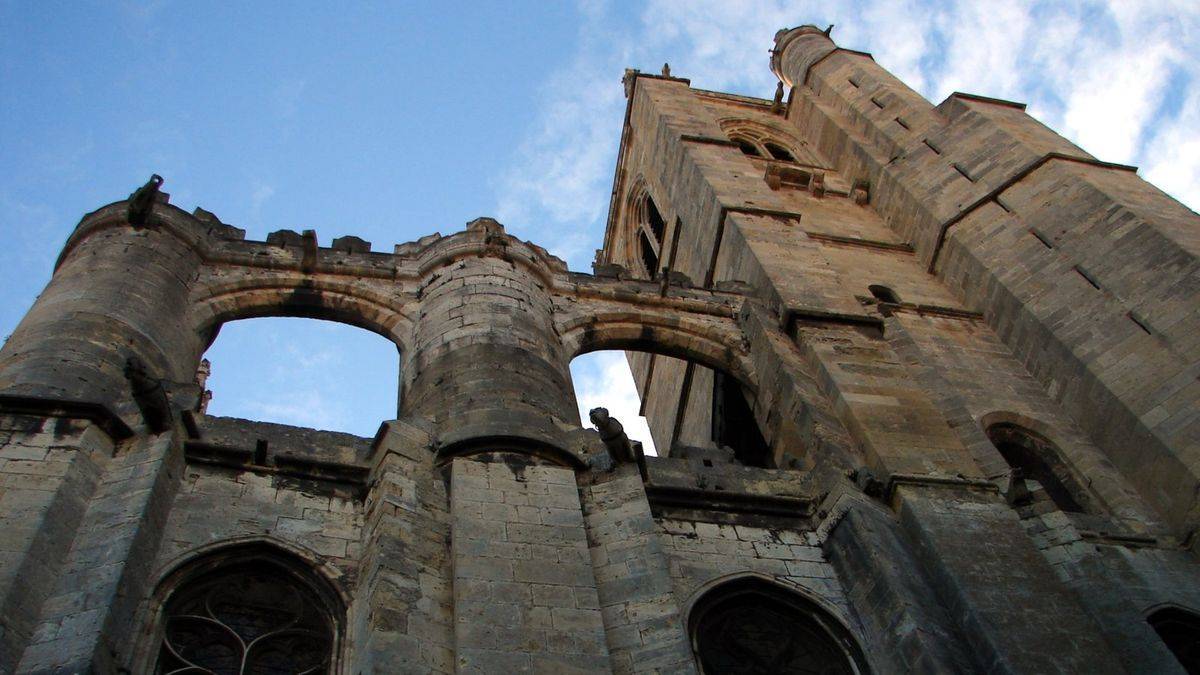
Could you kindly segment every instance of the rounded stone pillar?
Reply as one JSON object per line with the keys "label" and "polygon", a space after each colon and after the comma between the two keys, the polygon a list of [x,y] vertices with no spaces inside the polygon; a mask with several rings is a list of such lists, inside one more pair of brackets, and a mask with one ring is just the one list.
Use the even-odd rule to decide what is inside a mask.
{"label": "rounded stone pillar", "polygon": [[144,226],[135,228],[126,221],[126,202],[117,202],[85,216],[65,247],[50,282],[0,351],[0,396],[100,404],[137,424],[131,386],[125,375],[126,360],[133,355],[140,359],[150,377],[189,382],[194,378],[195,360],[203,348],[199,337],[186,327],[189,285],[201,262],[194,243],[198,237],[187,214],[160,202]]}
{"label": "rounded stone pillar", "polygon": [[837,49],[837,46],[824,31],[812,25],[805,25],[794,28],[779,30],[775,37],[775,46],[771,53],[771,68],[775,75],[789,87],[799,86],[804,83],[807,70],[815,63]]}
{"label": "rounded stone pillar", "polygon": [[519,241],[505,234],[501,225],[492,219],[479,219],[469,224],[467,231],[437,241],[421,254],[422,283],[419,316],[405,361],[404,413],[435,421],[442,446],[454,452],[465,452],[490,446],[503,450],[556,446],[564,425],[579,425],[578,413],[569,371],[569,360],[554,329],[549,280],[554,268],[563,264],[537,247]]}
{"label": "rounded stone pillar", "polygon": [[[827,88],[840,91],[850,107],[858,109],[861,116],[871,124],[893,125],[902,130],[906,128],[895,124],[897,114],[902,115],[908,128],[935,127],[943,123],[932,104],[874,61],[870,54],[840,47],[832,40],[827,32],[811,24],[778,31],[771,53],[771,68],[774,74],[789,87],[815,86],[823,93]],[[887,107],[890,113],[877,121],[875,114],[882,107]],[[813,80],[823,78],[827,81],[814,85]],[[889,135],[895,130],[888,128]]]}

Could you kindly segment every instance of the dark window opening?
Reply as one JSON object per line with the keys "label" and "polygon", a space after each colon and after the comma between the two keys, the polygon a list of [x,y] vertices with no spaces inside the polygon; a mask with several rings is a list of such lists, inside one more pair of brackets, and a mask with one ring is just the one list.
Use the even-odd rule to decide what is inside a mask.
{"label": "dark window opening", "polygon": [[1200,617],[1188,611],[1172,607],[1159,610],[1150,615],[1147,620],[1174,655],[1186,672],[1193,675],[1200,675]]}
{"label": "dark window opening", "polygon": [[791,162],[796,162],[795,158],[789,150],[777,144],[771,143],[767,143],[763,146],[773,158],[777,160]]}
{"label": "dark window opening", "polygon": [[693,610],[690,619],[693,647],[705,675],[749,675],[818,673],[824,675],[851,675],[867,673],[868,669],[853,639],[846,630],[824,615],[823,611],[797,596],[759,581],[730,582],[704,597]]}
{"label": "dark window opening", "polygon": [[898,296],[890,287],[882,285],[870,285],[868,289],[872,295],[880,302],[899,304],[901,301]]}
{"label": "dark window opening", "polygon": [[658,272],[658,258],[648,237],[645,232],[641,232],[639,236],[641,259],[647,276],[652,279],[656,277]]}
{"label": "dark window opening", "polygon": [[717,445],[732,448],[736,459],[743,465],[766,468],[774,467],[771,449],[760,430],[757,421],[740,384],[735,379],[715,370],[713,382],[712,439]]}
{"label": "dark window opening", "polygon": [[1021,477],[1036,481],[1041,485],[1047,495],[1061,511],[1080,513],[1085,511],[1068,483],[1071,479],[1061,462],[1057,448],[1045,438],[1013,424],[997,424],[988,428],[987,435],[1009,466],[1018,471]]}
{"label": "dark window opening", "polygon": [[660,246],[663,240],[665,229],[665,224],[664,220],[652,199],[647,196],[646,205],[646,209],[647,223],[655,238],[656,241]]}
{"label": "dark window opening", "polygon": [[333,618],[315,592],[301,583],[285,568],[257,560],[252,563],[234,564],[204,575],[175,592],[165,606],[163,634],[156,674],[211,673],[215,675],[325,673],[330,671],[335,635]]}
{"label": "dark window opening", "polygon": [[746,139],[736,138],[734,140],[743,154],[753,157],[762,157],[756,145]]}

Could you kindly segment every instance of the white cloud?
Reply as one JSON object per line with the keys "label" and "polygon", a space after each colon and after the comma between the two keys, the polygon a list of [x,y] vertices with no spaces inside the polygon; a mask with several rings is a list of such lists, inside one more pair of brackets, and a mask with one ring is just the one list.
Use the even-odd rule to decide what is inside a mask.
{"label": "white cloud", "polygon": [[1142,154],[1143,174],[1145,178],[1195,209],[1200,206],[1200,118],[1200,90],[1194,90],[1184,98],[1176,115],[1162,121]]}
{"label": "white cloud", "polygon": [[599,5],[585,7],[588,19],[580,29],[581,52],[575,62],[551,78],[543,87],[541,108],[525,141],[518,147],[516,162],[499,180],[498,218],[514,232],[532,238],[577,267],[589,261],[595,223],[599,223],[607,209],[606,193],[610,189],[616,145],[612,137],[619,135],[624,103],[620,82],[623,56],[628,53],[617,36],[610,34],[605,26],[604,7]]}
{"label": "white cloud", "polygon": [[241,402],[236,409],[251,419],[264,420],[281,424],[330,430],[347,430],[353,426],[344,405],[332,403],[319,390],[299,389],[285,400],[252,400]]}
{"label": "white cloud", "polygon": [[268,200],[274,196],[275,190],[272,186],[256,180],[250,197],[251,207],[251,212],[256,219],[260,217],[262,208]]}

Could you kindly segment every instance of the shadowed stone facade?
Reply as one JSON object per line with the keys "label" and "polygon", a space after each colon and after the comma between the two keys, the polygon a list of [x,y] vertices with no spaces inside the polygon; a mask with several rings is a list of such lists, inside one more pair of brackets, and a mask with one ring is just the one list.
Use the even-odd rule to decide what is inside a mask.
{"label": "shadowed stone facade", "polygon": [[[1198,667],[1200,501],[1200,218],[1122,166],[1100,162],[1024,114],[1022,105],[958,93],[934,107],[874,63],[870,55],[837,47],[826,32],[809,26],[779,32],[770,64],[783,84],[775,102],[693,89],[685,78],[626,73],[628,102],[604,247],[587,275],[483,217],[452,236],[432,235],[381,253],[354,236],[321,247],[315,233],[280,231],[257,243],[202,208],[188,215],[154,185],[85,216],[65,246],[50,283],[0,353],[0,673],[234,672],[418,673],[613,672],[794,672],[819,665],[823,672],[1170,673]],[[401,352],[401,409],[372,438],[206,415],[201,357],[224,322],[262,316],[312,317],[352,324],[390,339]],[[582,429],[568,367],[573,356],[601,349],[627,350],[660,457],[648,457],[614,425]]]}

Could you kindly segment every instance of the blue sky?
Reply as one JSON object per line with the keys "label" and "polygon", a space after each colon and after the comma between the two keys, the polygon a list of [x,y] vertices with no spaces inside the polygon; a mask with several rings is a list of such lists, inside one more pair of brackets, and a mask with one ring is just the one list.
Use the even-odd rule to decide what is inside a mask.
{"label": "blue sky", "polygon": [[[188,210],[200,205],[259,240],[275,229],[316,229],[322,243],[344,234],[361,236],[383,251],[433,231],[454,232],[477,215],[495,215],[514,235],[541,243],[584,272],[601,241],[624,103],[620,79],[625,66],[656,72],[664,61],[698,87],[770,97],[775,85],[766,58],[776,29],[802,23],[835,24],[834,37],[841,45],[873,52],[878,61],[936,103],[955,89],[1028,102],[1030,112],[1102,159],[1140,165],[1144,176],[1196,209],[1200,204],[1200,13],[1195,2],[818,2],[480,3],[248,3],[243,7],[201,2],[0,2],[0,238],[0,336],[9,334],[47,281],[58,250],[82,214],[125,196],[155,171],[165,176],[173,203]],[[371,434],[395,406],[396,356],[392,345],[371,334],[332,324],[281,319],[238,322],[226,326],[209,355],[214,363],[212,412]],[[642,439],[627,372],[618,354],[599,354],[573,363],[582,408],[605,404]]]}

